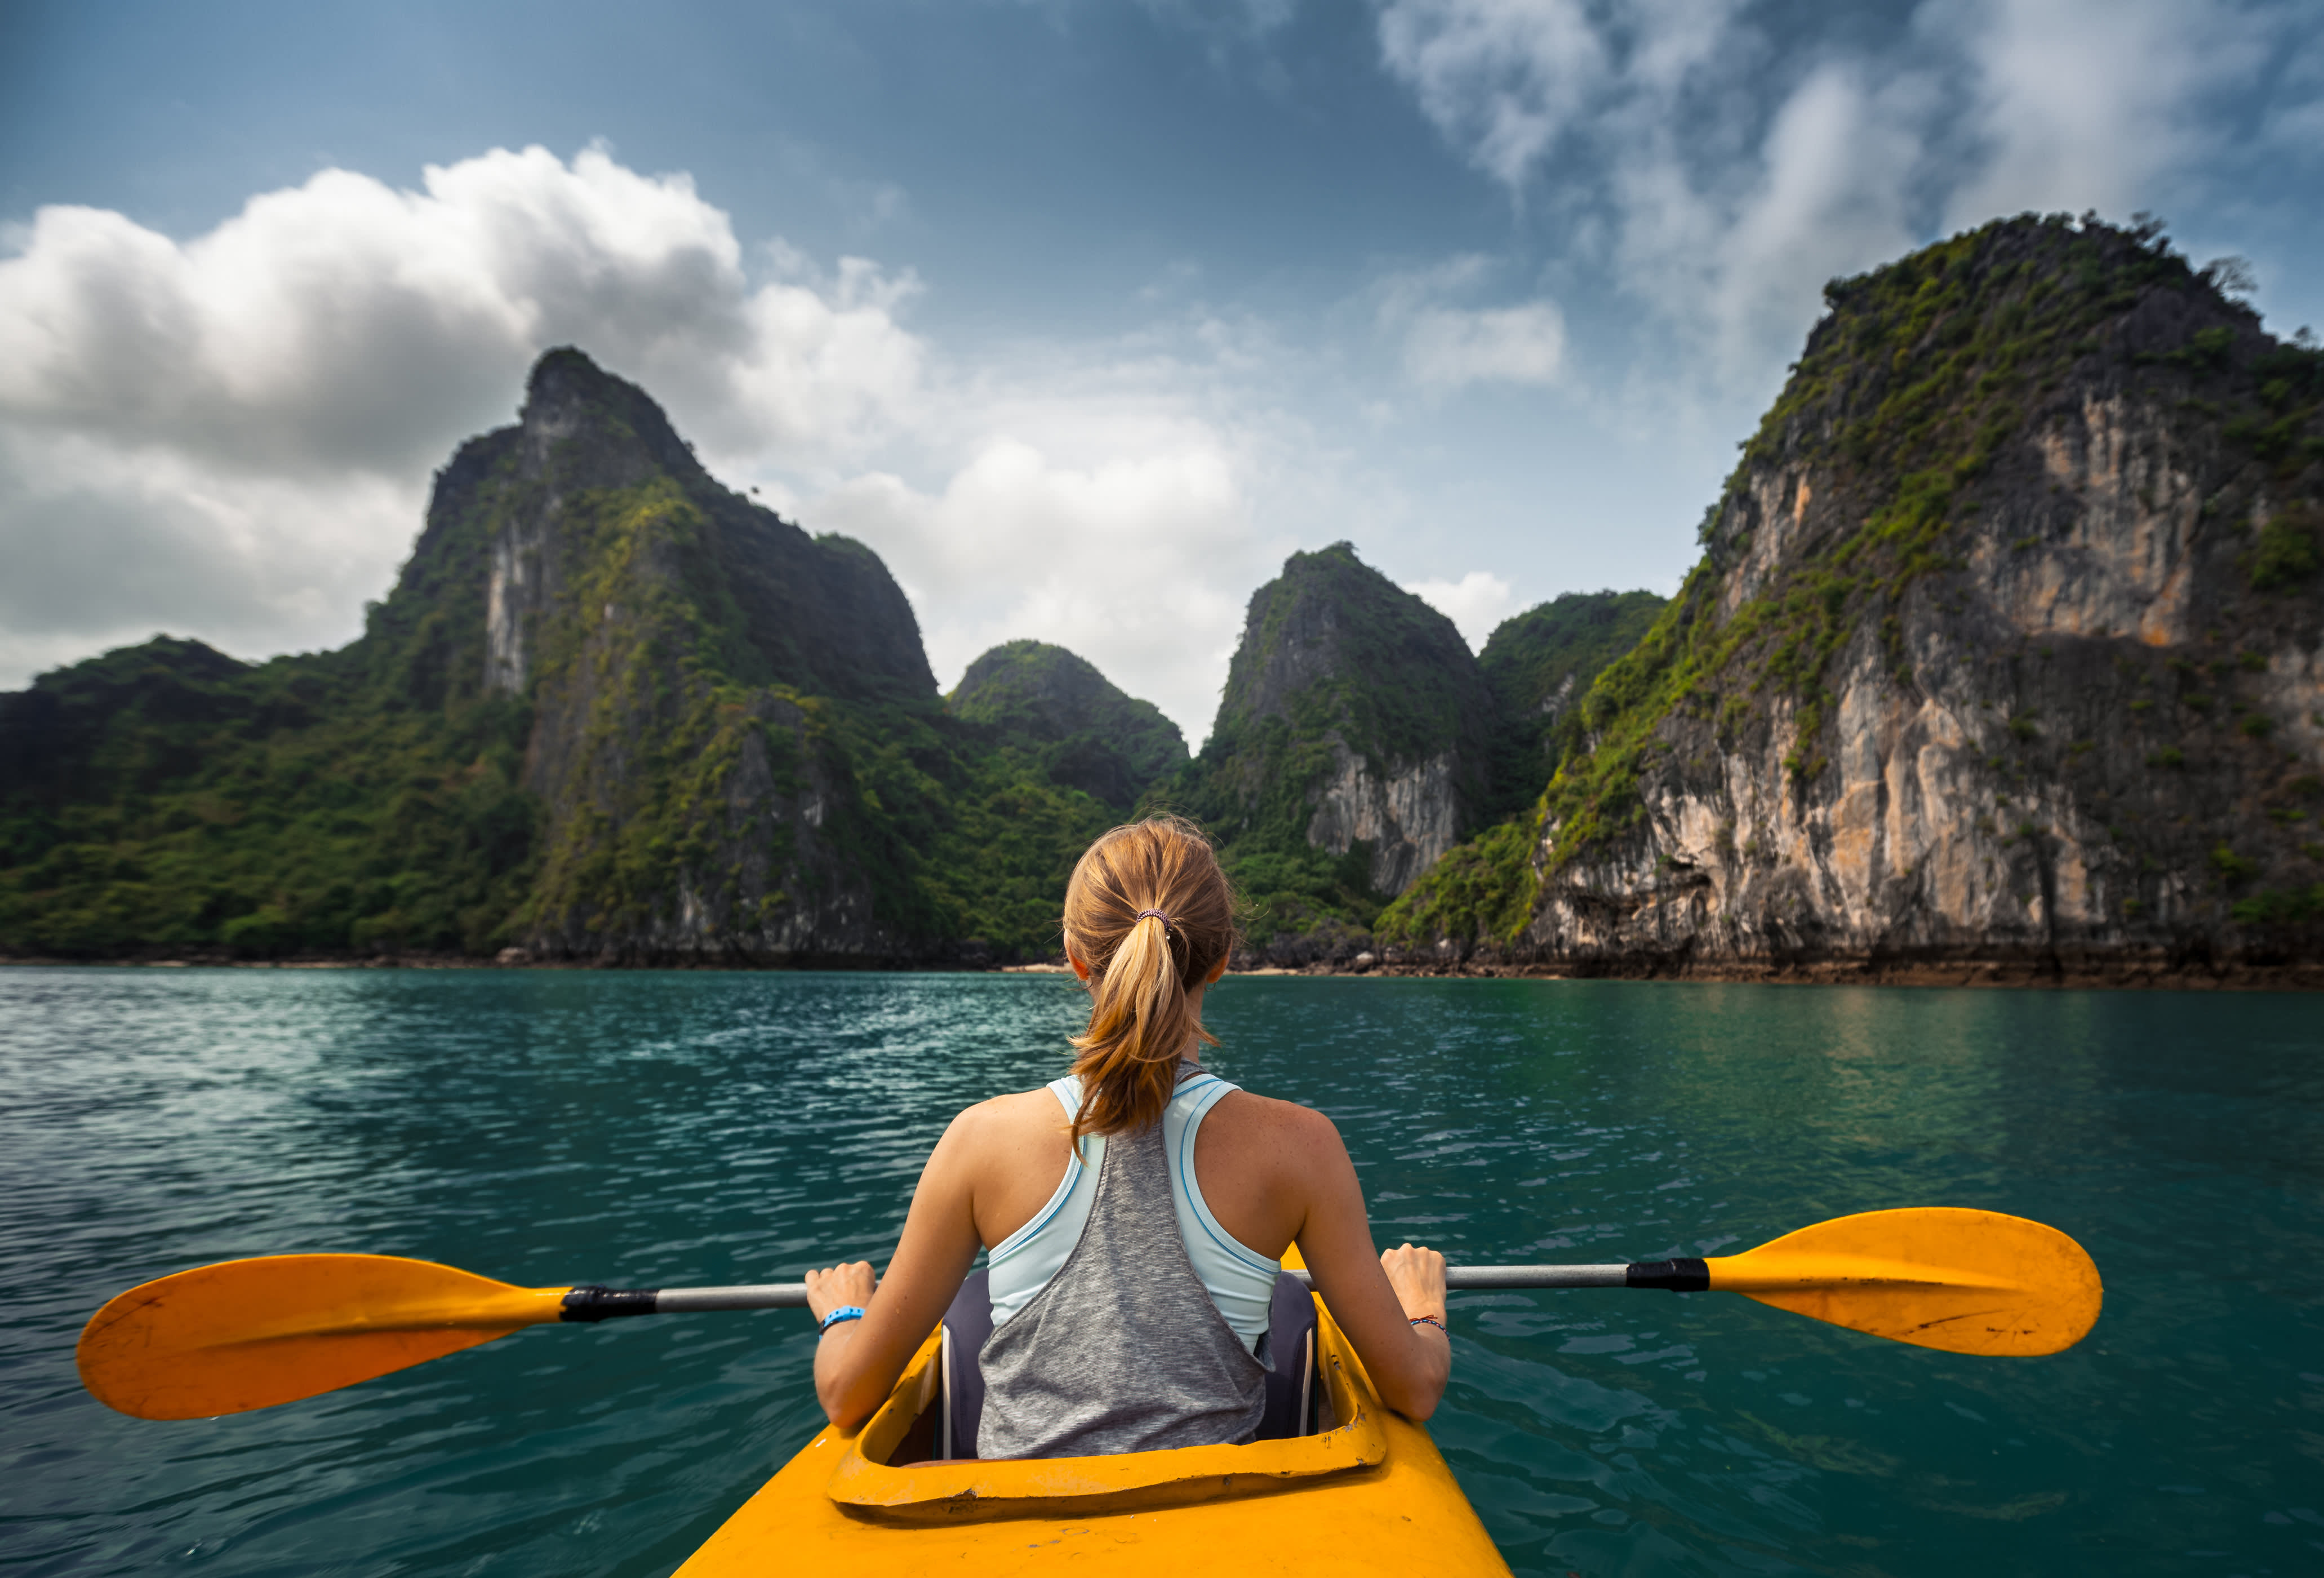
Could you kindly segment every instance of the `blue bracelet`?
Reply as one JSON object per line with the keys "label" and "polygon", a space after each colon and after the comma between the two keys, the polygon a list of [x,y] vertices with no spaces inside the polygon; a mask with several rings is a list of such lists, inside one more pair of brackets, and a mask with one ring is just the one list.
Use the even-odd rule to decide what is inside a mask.
{"label": "blue bracelet", "polygon": [[1423,1316],[1409,1318],[1408,1324],[1414,1326],[1424,1324],[1433,1325],[1442,1333],[1445,1333],[1449,1336],[1449,1333],[1443,1321],[1432,1316]]}
{"label": "blue bracelet", "polygon": [[827,1314],[819,1324],[818,1334],[825,1333],[836,1324],[862,1318],[867,1312],[861,1306],[847,1306],[835,1308]]}

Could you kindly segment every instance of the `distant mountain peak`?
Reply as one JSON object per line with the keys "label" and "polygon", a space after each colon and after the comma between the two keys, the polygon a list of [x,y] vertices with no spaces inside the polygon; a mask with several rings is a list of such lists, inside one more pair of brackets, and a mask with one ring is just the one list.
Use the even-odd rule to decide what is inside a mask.
{"label": "distant mountain peak", "polygon": [[521,445],[525,469],[535,475],[555,475],[561,486],[633,486],[664,472],[688,488],[724,491],[709,476],[659,404],[641,387],[604,369],[578,347],[560,346],[543,353],[531,368],[515,435]]}
{"label": "distant mountain peak", "polygon": [[1218,726],[1235,729],[1321,706],[1338,714],[1335,723],[1351,749],[1373,757],[1382,768],[1443,753],[1483,725],[1489,706],[1481,687],[1471,683],[1476,661],[1452,620],[1363,561],[1352,543],[1344,541],[1288,556],[1278,577],[1253,593],[1222,697]]}
{"label": "distant mountain peak", "polygon": [[1201,818],[1224,843],[1231,870],[1249,870],[1286,895],[1254,923],[1270,933],[1368,924],[1382,897],[1403,890],[1476,821],[1489,797],[1494,704],[1475,658],[1450,619],[1364,562],[1345,541],[1288,557],[1279,576],[1254,592],[1213,728],[1202,753],[1157,797]]}
{"label": "distant mountain peak", "polygon": [[1016,640],[991,649],[973,661],[946,701],[946,712],[965,723],[983,725],[1037,752],[1050,780],[1116,807],[1127,807],[1155,780],[1183,766],[1188,756],[1180,729],[1150,703],[1130,697],[1112,684],[1094,665],[1063,647],[1031,640]]}

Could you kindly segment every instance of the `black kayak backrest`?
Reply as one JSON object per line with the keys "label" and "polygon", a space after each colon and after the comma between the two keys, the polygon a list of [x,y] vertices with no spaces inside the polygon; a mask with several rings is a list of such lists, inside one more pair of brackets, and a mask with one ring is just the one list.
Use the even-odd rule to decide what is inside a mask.
{"label": "black kayak backrest", "polygon": [[943,1373],[941,1377],[945,1413],[938,1439],[938,1456],[944,1458],[973,1458],[985,1393],[978,1357],[992,1329],[988,1270],[980,1269],[968,1275],[944,1317]]}
{"label": "black kayak backrest", "polygon": [[1311,1410],[1308,1405],[1316,1318],[1315,1306],[1307,1287],[1289,1273],[1278,1273],[1272,1293],[1266,1349],[1273,1362],[1266,1382],[1266,1407],[1258,1439],[1294,1438],[1309,1433]]}
{"label": "black kayak backrest", "polygon": [[[936,1451],[941,1458],[974,1458],[985,1392],[977,1357],[992,1329],[987,1270],[978,1269],[966,1278],[944,1317],[943,1418]],[[1280,1439],[1308,1433],[1315,1307],[1306,1287],[1293,1275],[1279,1274],[1272,1292],[1266,1351],[1276,1361],[1266,1381],[1266,1403],[1259,1439]]]}

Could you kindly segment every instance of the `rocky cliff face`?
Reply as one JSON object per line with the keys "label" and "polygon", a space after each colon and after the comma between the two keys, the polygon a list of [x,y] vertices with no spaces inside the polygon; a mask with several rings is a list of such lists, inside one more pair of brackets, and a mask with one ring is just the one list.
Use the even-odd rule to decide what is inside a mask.
{"label": "rocky cliff face", "polygon": [[1305,832],[1309,845],[1342,856],[1360,845],[1369,850],[1369,881],[1376,892],[1399,893],[1455,843],[1462,830],[1464,800],[1458,752],[1443,752],[1383,774],[1375,771],[1372,761],[1339,741],[1333,743],[1331,770],[1320,784],[1316,807]]}
{"label": "rocky cliff face", "polygon": [[1627,972],[1977,962],[2056,974],[2317,959],[2324,909],[2324,609],[2317,581],[2324,476],[2324,355],[2275,341],[2148,233],[2033,218],[1990,226],[1832,289],[1828,315],[1705,526],[1705,558],[1637,651],[1602,674],[1581,709],[1586,726],[1526,827],[1450,862],[1478,891],[1422,892],[1388,921],[1419,956],[1481,956]]}
{"label": "rocky cliff face", "polygon": [[1477,821],[1489,794],[1495,711],[1490,690],[1452,623],[1361,562],[1345,543],[1289,558],[1281,576],[1254,594],[1211,737],[1196,760],[1157,793],[1157,800],[1191,812],[1222,838],[1228,862],[1261,912],[1256,927],[1270,935],[1309,936],[1329,948],[1360,934],[1383,897],[1404,890]]}
{"label": "rocky cliff face", "polygon": [[469,442],[441,475],[406,582],[459,578],[454,559],[483,559],[481,688],[530,704],[522,782],[546,807],[542,864],[521,939],[534,952],[559,957],[892,957],[926,943],[876,891],[875,869],[901,859],[816,714],[832,701],[934,706],[935,692],[908,604],[874,555],[840,538],[816,539],[715,484],[645,393],[567,349],[536,365],[519,425]]}
{"label": "rocky cliff face", "polygon": [[914,615],[884,565],[863,546],[835,535],[817,539],[719,484],[703,469],[651,398],[570,349],[549,352],[534,367],[519,425],[466,444],[439,480],[429,519],[481,509],[489,514],[485,678],[487,689],[521,694],[533,676],[546,623],[564,615],[593,552],[604,544],[604,499],[658,489],[692,511],[687,561],[662,563],[659,574],[707,597],[741,644],[722,656],[758,678],[819,695],[855,698],[924,699],[935,692]]}

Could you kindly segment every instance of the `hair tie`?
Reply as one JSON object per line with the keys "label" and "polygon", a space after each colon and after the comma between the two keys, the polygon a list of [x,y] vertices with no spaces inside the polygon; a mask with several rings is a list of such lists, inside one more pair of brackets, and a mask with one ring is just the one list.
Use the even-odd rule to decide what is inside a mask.
{"label": "hair tie", "polygon": [[1172,918],[1159,909],[1147,909],[1138,911],[1133,919],[1133,924],[1148,917],[1153,917],[1162,921],[1167,931],[1173,927]]}

